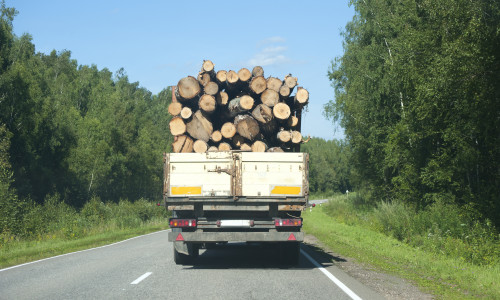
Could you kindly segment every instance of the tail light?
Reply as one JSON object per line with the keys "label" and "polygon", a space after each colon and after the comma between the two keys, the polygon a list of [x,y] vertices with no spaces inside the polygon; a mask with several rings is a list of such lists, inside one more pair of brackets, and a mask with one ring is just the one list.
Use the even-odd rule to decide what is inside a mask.
{"label": "tail light", "polygon": [[302,219],[275,219],[275,226],[278,227],[298,227],[302,226]]}
{"label": "tail light", "polygon": [[170,220],[169,218],[169,224],[170,228],[184,228],[188,227],[193,228],[191,227],[196,227],[197,224],[196,219],[175,219],[171,218]]}

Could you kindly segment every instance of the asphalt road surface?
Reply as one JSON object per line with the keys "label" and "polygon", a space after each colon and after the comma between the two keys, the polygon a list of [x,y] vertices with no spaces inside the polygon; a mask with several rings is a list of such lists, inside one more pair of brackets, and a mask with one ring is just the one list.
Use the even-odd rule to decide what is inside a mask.
{"label": "asphalt road surface", "polygon": [[381,299],[381,297],[337,268],[329,257],[312,250],[309,246],[302,245],[299,265],[294,268],[279,264],[274,248],[259,244],[232,243],[208,250],[202,250],[194,266],[179,266],[174,263],[172,244],[167,241],[167,230],[109,245],[68,254],[0,270],[0,299],[266,299]]}

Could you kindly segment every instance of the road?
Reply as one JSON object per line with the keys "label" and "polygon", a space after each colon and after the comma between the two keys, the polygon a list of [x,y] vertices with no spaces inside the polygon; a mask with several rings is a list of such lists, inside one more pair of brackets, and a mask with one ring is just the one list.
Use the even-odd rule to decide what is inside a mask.
{"label": "road", "polygon": [[279,264],[272,248],[261,245],[231,244],[208,250],[201,250],[199,258],[194,266],[178,266],[173,261],[172,243],[167,242],[167,231],[161,231],[99,248],[91,249],[0,270],[0,299],[205,299],[358,299],[382,299],[379,295],[339,270],[329,259],[302,245],[299,265],[291,268]]}

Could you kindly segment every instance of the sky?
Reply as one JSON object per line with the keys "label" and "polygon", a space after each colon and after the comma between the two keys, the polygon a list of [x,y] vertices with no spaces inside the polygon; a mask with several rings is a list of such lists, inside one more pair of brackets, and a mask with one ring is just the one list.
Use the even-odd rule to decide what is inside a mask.
{"label": "sky", "polygon": [[323,105],[334,98],[334,90],[327,76],[332,60],[343,54],[341,33],[354,14],[353,8],[348,6],[347,0],[230,1],[170,1],[88,0],[84,1],[50,0],[5,0],[7,7],[14,7],[19,13],[13,21],[14,31],[17,36],[27,33],[31,35],[37,51],[48,54],[53,50],[59,51],[68,50],[79,65],[95,65],[100,69],[106,68],[113,72],[124,68],[130,82],[137,82],[155,95],[168,86],[176,85],[182,77],[198,75],[203,60],[208,59],[214,62],[216,70],[238,70],[244,67],[251,69],[256,65],[262,65],[266,75],[281,78],[290,73],[297,78],[299,84],[310,92],[309,104],[302,121],[302,134],[327,139],[343,139],[344,135],[342,128],[323,116]]}

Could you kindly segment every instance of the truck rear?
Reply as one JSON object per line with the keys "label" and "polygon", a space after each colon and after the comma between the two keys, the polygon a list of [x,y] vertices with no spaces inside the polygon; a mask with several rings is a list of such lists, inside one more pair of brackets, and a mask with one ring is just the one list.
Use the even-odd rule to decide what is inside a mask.
{"label": "truck rear", "polygon": [[283,261],[288,264],[294,264],[298,262],[300,251],[300,244],[303,240],[301,213],[307,205],[309,189],[308,182],[308,154],[297,152],[254,152],[227,151],[223,152],[189,153],[167,153],[164,157],[164,204],[172,214],[169,224],[172,230],[167,238],[174,243],[174,259],[177,264],[190,264],[198,256],[200,248],[207,248],[218,243],[237,242],[258,242],[275,244]]}

